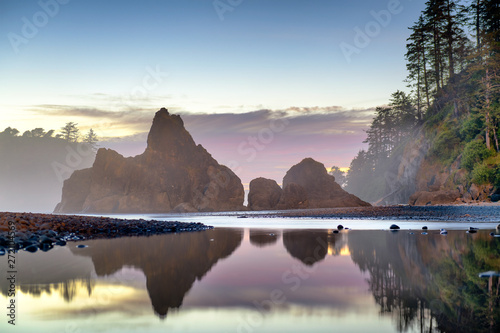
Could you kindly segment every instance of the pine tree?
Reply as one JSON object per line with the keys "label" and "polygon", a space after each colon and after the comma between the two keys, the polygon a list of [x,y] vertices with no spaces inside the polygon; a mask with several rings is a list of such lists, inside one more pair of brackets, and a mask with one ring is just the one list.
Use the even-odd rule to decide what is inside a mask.
{"label": "pine tree", "polygon": [[65,126],[61,128],[61,136],[65,141],[70,142],[77,142],[79,137],[79,130],[77,127],[78,124],[73,122],[67,122]]}
{"label": "pine tree", "polygon": [[83,141],[89,145],[93,150],[96,150],[97,147],[98,137],[92,128],[91,128],[84,137]]}

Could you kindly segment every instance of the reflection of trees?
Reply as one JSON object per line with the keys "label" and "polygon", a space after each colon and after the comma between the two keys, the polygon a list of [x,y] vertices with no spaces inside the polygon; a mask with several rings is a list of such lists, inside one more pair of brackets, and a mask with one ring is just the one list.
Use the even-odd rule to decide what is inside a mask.
{"label": "reflection of trees", "polygon": [[134,267],[143,271],[147,279],[147,289],[155,312],[162,318],[166,316],[169,309],[180,307],[186,294],[191,288],[196,279],[200,279],[209,271],[217,261],[228,256],[240,245],[242,238],[242,230],[220,229],[208,230],[209,231],[152,236],[148,237],[122,238],[107,240],[98,240],[91,243],[87,249],[70,248],[76,254],[91,257],[98,275],[103,276],[113,274],[125,266]]}
{"label": "reflection of trees", "polygon": [[368,283],[376,301],[380,305],[382,313],[393,315],[399,332],[418,327],[420,331],[431,331],[435,329],[446,332],[486,332],[498,330],[500,316],[498,292],[498,283],[488,291],[488,279],[480,279],[478,273],[491,270],[500,270],[500,249],[499,242],[483,233],[472,235],[468,235],[463,232],[451,232],[445,237],[438,234],[420,235],[410,235],[404,232],[395,233],[382,231],[362,232],[350,231],[348,240],[352,259],[362,270],[369,273]]}
{"label": "reflection of trees", "polygon": [[264,247],[264,246],[273,244],[277,242],[280,236],[280,232],[275,230],[266,230],[250,229],[250,243],[258,247]]}
{"label": "reflection of trees", "polygon": [[85,288],[87,291],[90,296],[95,283],[95,282],[89,278],[84,280],[78,279],[73,279],[58,283],[46,284],[20,284],[19,289],[23,292],[31,295],[34,297],[40,297],[44,293],[50,294],[51,296],[52,292],[58,291],[61,297],[67,302],[71,302],[77,294],[80,289]]}
{"label": "reflection of trees", "polygon": [[307,265],[311,266],[317,262],[321,261],[325,258],[327,254],[338,255],[342,244],[340,241],[340,235],[331,233],[327,230],[287,230],[283,232],[283,243],[289,254],[293,257],[298,259]]}

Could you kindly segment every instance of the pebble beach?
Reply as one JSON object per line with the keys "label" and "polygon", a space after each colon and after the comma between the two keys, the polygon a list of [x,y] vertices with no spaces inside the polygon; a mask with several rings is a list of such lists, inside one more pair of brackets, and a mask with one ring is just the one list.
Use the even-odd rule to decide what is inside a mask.
{"label": "pebble beach", "polygon": [[146,236],[158,234],[205,230],[213,228],[200,223],[185,223],[173,221],[162,221],[138,219],[123,219],[107,217],[44,214],[0,212],[0,255],[6,254],[7,249],[24,250],[31,252],[35,252],[39,250],[47,251],[56,246],[65,246],[67,242],[89,239],[104,238],[114,238],[126,236]]}

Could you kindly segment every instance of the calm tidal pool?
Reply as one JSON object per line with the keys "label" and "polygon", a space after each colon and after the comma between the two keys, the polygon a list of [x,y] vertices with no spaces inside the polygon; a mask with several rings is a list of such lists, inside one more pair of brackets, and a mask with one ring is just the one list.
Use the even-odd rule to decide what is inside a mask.
{"label": "calm tidal pool", "polygon": [[[45,252],[29,253],[22,251],[16,254],[16,326],[8,324],[9,289],[7,256],[0,257],[1,287],[0,303],[4,313],[0,325],[0,332],[367,332],[496,332],[500,331],[499,277],[479,277],[481,272],[500,271],[500,239],[489,235],[493,230],[480,230],[472,235],[462,230],[449,230],[448,235],[441,235],[439,230],[429,230],[425,236],[422,231],[346,230],[334,234],[334,229],[220,228],[199,232],[76,242]],[[80,243],[88,247],[77,248]]]}

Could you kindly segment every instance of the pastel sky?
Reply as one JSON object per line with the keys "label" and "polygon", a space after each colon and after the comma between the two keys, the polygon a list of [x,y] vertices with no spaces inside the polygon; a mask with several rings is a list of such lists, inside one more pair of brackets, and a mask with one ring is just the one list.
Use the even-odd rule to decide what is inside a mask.
{"label": "pastel sky", "polygon": [[[336,164],[345,168],[363,144],[364,134],[376,107],[387,103],[391,93],[398,89],[405,90],[406,71],[404,57],[408,27],[416,20],[424,6],[424,1],[399,0],[146,0],[142,1],[50,0],[1,0],[0,8],[0,131],[9,125],[22,131],[38,127],[57,130],[69,121],[77,122],[82,132],[92,128],[105,140],[100,145],[115,148],[125,156],[140,153],[155,111],[163,107],[182,115],[188,130],[221,163],[230,164],[245,183],[259,174],[281,181],[285,170],[305,157],[313,157],[329,166]],[[268,131],[272,119],[287,119],[287,125],[282,131],[274,132],[272,140],[259,141],[258,153],[252,161],[248,161],[250,153],[242,154],[242,147],[250,138]]]}

